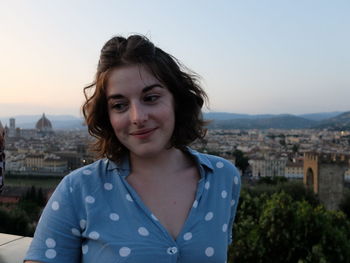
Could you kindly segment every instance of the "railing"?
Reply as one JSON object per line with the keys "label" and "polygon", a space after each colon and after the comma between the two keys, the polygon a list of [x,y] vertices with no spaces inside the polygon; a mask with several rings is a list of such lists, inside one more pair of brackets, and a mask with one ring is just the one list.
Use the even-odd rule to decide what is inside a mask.
{"label": "railing", "polygon": [[27,237],[19,236],[0,233],[0,263],[19,263],[23,262],[24,257],[32,239],[33,238]]}

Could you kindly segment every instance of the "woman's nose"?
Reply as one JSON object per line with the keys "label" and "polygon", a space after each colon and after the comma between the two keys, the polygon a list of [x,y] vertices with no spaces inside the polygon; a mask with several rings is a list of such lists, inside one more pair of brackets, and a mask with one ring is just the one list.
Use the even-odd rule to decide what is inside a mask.
{"label": "woman's nose", "polygon": [[147,120],[148,119],[148,115],[147,111],[144,106],[138,103],[135,103],[131,105],[130,118],[132,123],[136,125],[140,125],[144,124]]}

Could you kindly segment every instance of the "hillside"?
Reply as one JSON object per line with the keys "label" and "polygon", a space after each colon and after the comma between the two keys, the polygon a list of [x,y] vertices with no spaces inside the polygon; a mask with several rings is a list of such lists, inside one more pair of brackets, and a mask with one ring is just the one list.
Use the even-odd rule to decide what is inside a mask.
{"label": "hillside", "polygon": [[313,128],[320,129],[328,129],[337,131],[344,130],[350,130],[350,111],[346,112],[345,112],[335,117],[324,120],[315,125]]}
{"label": "hillside", "polygon": [[215,121],[211,123],[208,127],[214,129],[267,129],[271,128],[278,129],[301,129],[310,128],[317,123],[314,121],[291,115],[279,115],[272,117],[268,118],[254,119],[243,119],[221,120]]}

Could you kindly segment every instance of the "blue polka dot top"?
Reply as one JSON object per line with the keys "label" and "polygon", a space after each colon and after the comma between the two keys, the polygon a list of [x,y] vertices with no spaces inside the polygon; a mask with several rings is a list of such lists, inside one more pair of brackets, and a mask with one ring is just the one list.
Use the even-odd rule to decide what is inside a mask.
{"label": "blue polka dot top", "polygon": [[130,172],[129,163],[126,159],[119,165],[107,159],[99,160],[94,163],[74,171],[65,177],[57,187],[46,206],[40,219],[32,242],[25,259],[43,262],[75,262],[94,263],[98,262],[163,263],[192,263],[199,262],[203,263],[216,262],[224,263],[227,259],[227,247],[232,241],[232,227],[236,212],[240,190],[240,176],[237,170],[231,162],[219,157],[200,153],[188,148],[188,152],[196,162],[200,176],[197,187],[195,200],[179,235],[174,239],[151,211],[147,208],[131,185],[127,182],[126,178]]}

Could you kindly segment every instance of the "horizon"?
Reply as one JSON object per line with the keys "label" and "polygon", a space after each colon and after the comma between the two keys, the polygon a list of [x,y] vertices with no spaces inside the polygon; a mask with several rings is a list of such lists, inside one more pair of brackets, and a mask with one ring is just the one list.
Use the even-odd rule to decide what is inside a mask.
{"label": "horizon", "polygon": [[[350,112],[350,110],[346,111],[340,111],[324,112],[304,113],[300,114],[282,113],[278,114],[264,113],[252,114],[244,113],[222,112],[214,111],[202,112],[205,114],[209,114],[213,113],[218,114],[224,114],[245,115],[249,116],[272,115],[272,116],[289,115],[294,116],[301,117],[305,115],[330,114],[335,114],[339,115],[348,112]],[[3,126],[9,126],[9,120],[10,118],[14,118],[16,120],[16,124],[20,123],[21,124],[28,124],[36,121],[32,120],[30,123],[21,121],[23,120],[18,121],[18,119],[32,118],[37,117],[35,118],[40,118],[43,114],[43,113],[41,114],[22,114],[11,116],[1,116],[0,114],[0,121]],[[78,120],[83,120],[85,119],[81,116],[77,116],[66,114],[48,114],[44,113],[45,115],[50,121],[63,121],[61,120],[50,120],[50,118],[55,117],[59,117],[64,118],[62,117],[72,118],[72,117]],[[67,118],[62,120],[67,121]]]}
{"label": "horizon", "polygon": [[0,77],[0,117],[17,116],[24,112],[29,115],[70,115],[81,118],[80,108],[84,101],[83,88],[93,80],[100,50],[105,42],[115,35],[127,36],[134,32],[145,35],[157,46],[179,59],[184,65],[201,75],[202,85],[208,94],[210,111],[252,115],[263,114],[287,114],[298,115],[325,112],[349,112],[350,82],[350,55],[348,51],[350,36],[347,32],[350,25],[350,2],[341,0],[331,1],[322,0],[282,2],[277,0],[266,2],[256,1],[205,1],[200,5],[182,0],[176,3],[165,3],[155,0],[139,3],[104,0],[99,2],[73,1],[39,1],[0,2],[0,21],[4,29],[0,37],[0,50],[1,54],[0,69],[2,73]]}

